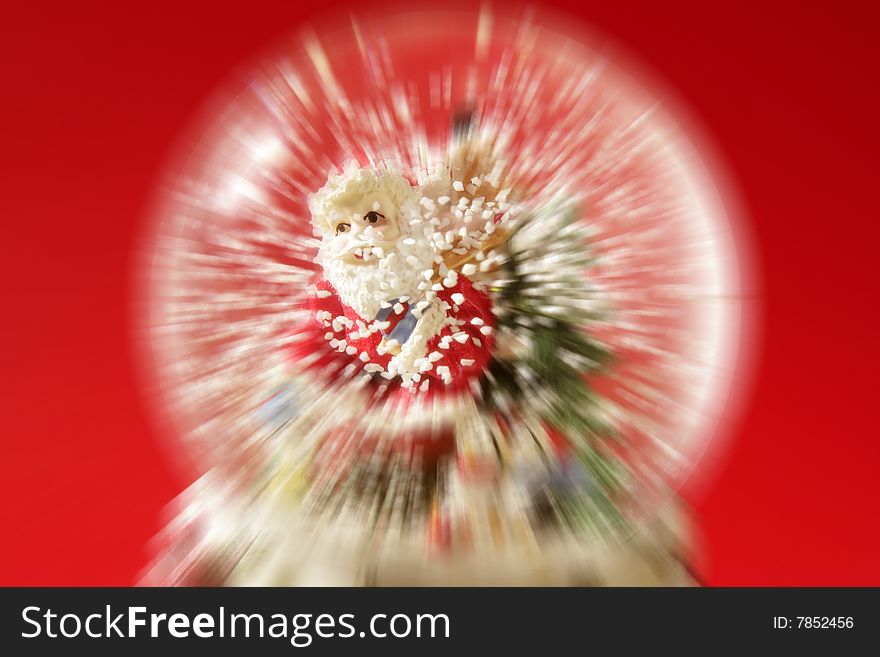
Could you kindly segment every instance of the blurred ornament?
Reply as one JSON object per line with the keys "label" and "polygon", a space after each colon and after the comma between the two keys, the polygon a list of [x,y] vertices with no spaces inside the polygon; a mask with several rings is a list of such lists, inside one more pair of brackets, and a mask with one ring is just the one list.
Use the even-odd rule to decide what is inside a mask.
{"label": "blurred ornament", "polygon": [[[344,560],[347,583],[452,580],[571,584],[590,570],[590,581],[614,582],[593,571],[644,542],[670,555],[682,552],[673,534],[654,535],[670,496],[705,448],[723,406],[738,320],[736,265],[728,225],[703,164],[667,110],[587,35],[574,35],[547,16],[527,18],[484,10],[382,15],[331,26],[281,44],[222,96],[215,121],[202,130],[167,195],[151,247],[149,335],[164,403],[202,476],[164,536],[170,547],[148,577],[154,583],[221,581],[232,583],[314,583]],[[440,549],[445,565],[422,559]]]}

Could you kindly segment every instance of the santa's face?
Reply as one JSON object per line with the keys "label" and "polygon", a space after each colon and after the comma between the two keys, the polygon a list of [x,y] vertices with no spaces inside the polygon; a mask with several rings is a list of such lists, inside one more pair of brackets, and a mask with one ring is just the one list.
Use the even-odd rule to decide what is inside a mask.
{"label": "santa's face", "polygon": [[409,222],[419,218],[415,199],[411,199],[399,207],[385,191],[375,189],[367,192],[355,191],[336,197],[328,213],[319,256],[327,280],[333,285],[344,304],[352,308],[367,321],[375,318],[382,304],[405,296],[414,299],[421,295],[419,285],[424,280],[423,272],[432,267],[435,250],[431,241],[424,234],[424,228],[414,229]]}
{"label": "santa's face", "polygon": [[347,194],[337,200],[331,217],[329,235],[325,235],[325,243],[328,239],[332,242],[331,251],[336,257],[347,264],[361,266],[376,266],[385,253],[394,250],[396,242],[400,235],[398,211],[389,197],[380,190],[364,195],[355,193]]}

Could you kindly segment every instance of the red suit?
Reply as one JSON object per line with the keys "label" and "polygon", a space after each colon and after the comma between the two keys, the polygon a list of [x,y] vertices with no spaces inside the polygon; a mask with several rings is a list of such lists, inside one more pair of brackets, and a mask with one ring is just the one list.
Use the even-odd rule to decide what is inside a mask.
{"label": "red suit", "polygon": [[[420,377],[412,392],[400,389],[401,380],[398,375],[390,380],[377,376],[375,383],[387,382],[389,391],[398,391],[402,394],[413,394],[426,379],[430,382],[426,394],[433,395],[459,391],[469,386],[471,381],[479,378],[490,359],[494,342],[495,318],[491,310],[491,302],[487,295],[476,289],[466,277],[460,275],[455,286],[437,291],[437,298],[449,304],[448,315],[464,323],[457,326],[446,325],[428,341],[424,356],[435,352],[443,356],[433,363],[430,370],[419,372]],[[390,312],[388,318],[390,326],[384,332],[374,331],[367,336],[359,335],[359,326],[369,326],[373,321],[362,318],[351,308],[344,305],[329,282],[321,279],[317,284],[318,293],[309,301],[310,319],[308,326],[302,328],[304,335],[294,345],[293,358],[298,359],[318,356],[309,366],[314,372],[332,379],[341,375],[346,366],[353,364],[357,373],[372,363],[386,370],[392,357],[390,353],[380,353],[379,346],[384,336],[392,332],[395,325],[409,311],[406,306],[402,312]],[[445,383],[438,373],[439,367],[448,367],[451,380]],[[347,317],[347,324],[332,321],[338,317]],[[369,359],[364,362],[362,354]],[[337,342],[344,341],[344,347]]]}

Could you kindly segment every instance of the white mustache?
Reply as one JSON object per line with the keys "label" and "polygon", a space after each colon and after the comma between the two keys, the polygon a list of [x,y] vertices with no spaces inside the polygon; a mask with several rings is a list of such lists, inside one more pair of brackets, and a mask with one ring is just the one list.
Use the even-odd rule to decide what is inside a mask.
{"label": "white mustache", "polygon": [[345,255],[354,255],[358,257],[370,257],[374,256],[381,259],[388,253],[394,251],[393,244],[384,241],[374,240],[365,241],[359,240],[342,240],[333,244],[330,250],[331,257],[339,258]]}
{"label": "white mustache", "polygon": [[348,252],[357,257],[365,259],[375,257],[380,259],[385,256],[385,249],[380,246],[361,245]]}

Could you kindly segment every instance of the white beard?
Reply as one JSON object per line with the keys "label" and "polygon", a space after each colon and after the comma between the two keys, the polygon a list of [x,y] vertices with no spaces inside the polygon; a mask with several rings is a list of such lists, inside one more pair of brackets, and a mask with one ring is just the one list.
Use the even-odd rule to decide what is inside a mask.
{"label": "white beard", "polygon": [[[379,312],[382,302],[389,302],[402,296],[408,296],[412,302],[424,297],[424,292],[418,288],[419,283],[426,282],[423,272],[433,267],[433,259],[436,252],[430,242],[417,230],[412,234],[402,234],[393,251],[389,251],[374,264],[364,265],[348,264],[337,257],[329,246],[322,246],[319,255],[326,279],[333,285],[343,304],[353,309],[366,321],[372,321]],[[417,241],[414,245],[402,244],[407,237]],[[407,261],[408,257],[414,258],[412,262]],[[327,237],[323,245],[328,245]]]}

